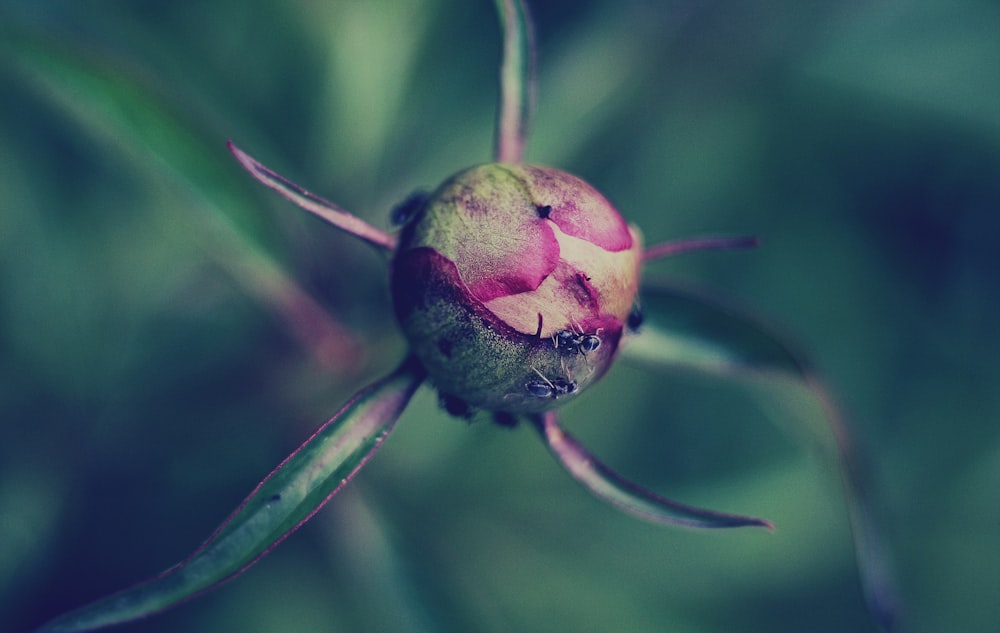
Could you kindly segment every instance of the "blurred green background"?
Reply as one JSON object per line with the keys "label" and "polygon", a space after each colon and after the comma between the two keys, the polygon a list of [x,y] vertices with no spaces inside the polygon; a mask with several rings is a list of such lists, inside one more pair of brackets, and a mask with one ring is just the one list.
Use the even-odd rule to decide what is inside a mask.
{"label": "blurred green background", "polygon": [[[357,389],[394,366],[405,348],[392,320],[384,257],[282,201],[244,175],[225,150],[228,137],[279,171],[384,228],[393,202],[491,154],[499,32],[491,2],[430,0],[155,3],[6,0],[0,7],[0,628],[14,633],[161,571],[189,554],[266,474]],[[1000,333],[1000,4],[986,0],[672,2],[594,0],[534,5],[539,53],[539,101],[528,158],[579,174],[605,193],[651,242],[705,234],[755,234],[763,241],[757,251],[695,254],[650,266],[649,275],[709,289],[778,324],[806,349],[837,389],[869,454],[910,631],[995,631],[1000,618]],[[203,598],[120,631],[659,631],[690,632],[874,631],[860,596],[838,475],[811,432],[796,432],[800,400],[767,386],[696,374],[658,373],[620,364],[603,383],[565,410],[565,424],[622,473],[685,502],[773,519],[778,530],[700,533],[647,526],[589,497],[559,469],[527,427],[505,432],[483,419],[469,426],[438,411],[432,392],[423,390],[377,458],[322,513],[244,576]]]}

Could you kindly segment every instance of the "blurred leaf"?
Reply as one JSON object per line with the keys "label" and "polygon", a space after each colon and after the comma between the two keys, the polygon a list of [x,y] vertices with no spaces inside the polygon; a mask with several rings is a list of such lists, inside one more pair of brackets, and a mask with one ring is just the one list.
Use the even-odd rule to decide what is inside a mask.
{"label": "blurred leaf", "polygon": [[887,553],[882,541],[881,528],[875,509],[874,492],[865,458],[843,413],[823,380],[783,338],[752,318],[720,303],[694,293],[662,285],[649,285],[643,289],[643,312],[645,320],[636,339],[624,348],[625,356],[641,361],[665,366],[686,367],[721,373],[747,373],[775,379],[788,379],[800,383],[821,406],[829,429],[836,442],[836,460],[839,466],[851,523],[861,583],[872,614],[886,630],[892,630],[898,622],[900,607]]}
{"label": "blurred leaf", "polygon": [[646,363],[693,368],[717,372],[740,371],[783,374],[804,380],[808,373],[807,366],[783,340],[758,323],[716,301],[692,292],[663,285],[649,285],[643,288],[640,299],[644,320],[636,337],[626,340],[623,350],[623,357]]}
{"label": "blurred leaf", "polygon": [[351,479],[385,441],[411,397],[424,378],[424,371],[418,363],[408,359],[393,373],[363,390],[270,474],[243,502],[233,515],[189,558],[158,577],[54,620],[39,629],[39,633],[88,631],[141,618],[164,610],[230,579],[245,570],[310,518]]}
{"label": "blurred leaf", "polygon": [[[115,62],[40,37],[13,31],[0,38],[0,50],[9,49],[0,58],[26,83],[115,151],[122,153],[142,176],[152,177],[172,176],[191,197],[189,234],[217,264],[223,267],[252,295],[280,315],[303,344],[325,366],[345,371],[357,366],[361,352],[352,335],[332,317],[262,248],[259,239],[250,237],[251,230],[234,219],[242,210],[253,206],[240,181],[232,177],[219,161],[224,139],[209,143],[181,113],[170,108],[164,98]],[[177,218],[160,218],[162,222],[172,225]]]}
{"label": "blurred leaf", "polygon": [[399,125],[404,125],[414,116],[413,91],[415,85],[429,84],[439,91],[443,88],[437,77],[419,69],[429,46],[435,17],[444,8],[438,0],[424,0],[420,2],[327,2],[299,6],[304,27],[318,43],[325,74],[318,77],[306,76],[308,100],[321,114],[314,124],[309,145],[324,150],[314,158],[321,166],[320,173],[335,173],[340,181],[353,183],[358,190],[380,189],[386,184],[378,177],[386,162],[391,163],[393,150],[399,142]]}

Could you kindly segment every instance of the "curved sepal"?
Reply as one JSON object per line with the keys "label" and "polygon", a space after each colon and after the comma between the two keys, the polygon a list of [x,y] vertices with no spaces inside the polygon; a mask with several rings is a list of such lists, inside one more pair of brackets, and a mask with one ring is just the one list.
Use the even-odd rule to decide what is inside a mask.
{"label": "curved sepal", "polygon": [[244,571],[310,518],[358,472],[385,440],[425,375],[423,368],[413,360],[408,360],[392,374],[362,390],[260,483],[218,530],[186,560],[155,578],[98,601],[47,623],[37,633],[62,633],[90,631],[142,618],[167,609],[223,583]]}
{"label": "curved sepal", "polygon": [[709,250],[727,250],[757,247],[760,243],[756,237],[711,237],[695,238],[672,241],[650,246],[644,249],[642,261],[647,262],[686,253]]}
{"label": "curved sepal", "polygon": [[532,419],[537,429],[553,454],[570,475],[596,496],[624,511],[651,522],[699,528],[725,528],[755,526],[773,529],[773,524],[763,519],[723,513],[693,507],[664,498],[629,481],[600,461],[572,436],[563,430],[554,411],[549,411]]}
{"label": "curved sepal", "polygon": [[374,227],[336,205],[310,192],[260,163],[236,146],[231,140],[226,143],[230,151],[237,160],[256,180],[277,192],[282,196],[305,210],[318,216],[338,228],[382,249],[391,251],[395,249],[397,241],[395,236]]}
{"label": "curved sepal", "polygon": [[503,33],[503,49],[500,73],[499,99],[495,135],[495,161],[503,163],[522,163],[534,100],[534,40],[530,16],[523,0],[495,0],[500,17]]}
{"label": "curved sepal", "polygon": [[888,555],[881,532],[874,487],[867,471],[868,460],[864,457],[849,423],[828,386],[819,373],[783,336],[754,318],[731,307],[692,292],[662,285],[651,285],[642,289],[643,322],[637,335],[623,346],[623,357],[662,367],[684,367],[719,373],[739,373],[798,383],[819,403],[833,439],[853,536],[855,553],[862,587],[871,612],[885,630],[892,630],[898,621],[901,609]]}

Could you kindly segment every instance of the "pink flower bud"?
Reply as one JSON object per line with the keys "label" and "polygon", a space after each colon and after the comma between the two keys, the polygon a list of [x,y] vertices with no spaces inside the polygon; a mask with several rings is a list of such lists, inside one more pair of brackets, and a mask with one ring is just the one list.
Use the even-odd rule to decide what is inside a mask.
{"label": "pink flower bud", "polygon": [[581,179],[554,169],[524,165],[488,164],[462,171],[445,182],[429,199],[405,228],[392,266],[392,288],[397,316],[413,350],[441,392],[477,408],[514,413],[532,413],[546,410],[577,394],[604,374],[614,357],[637,291],[641,253],[640,236],[602,195]]}

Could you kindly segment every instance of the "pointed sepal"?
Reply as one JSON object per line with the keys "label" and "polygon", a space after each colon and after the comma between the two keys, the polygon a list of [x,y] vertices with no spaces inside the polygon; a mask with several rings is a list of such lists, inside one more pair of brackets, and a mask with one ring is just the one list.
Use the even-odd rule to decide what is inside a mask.
{"label": "pointed sepal", "polygon": [[650,522],[698,528],[727,528],[753,526],[773,529],[773,525],[766,520],[693,507],[660,496],[626,479],[599,460],[560,426],[556,412],[550,411],[533,418],[535,425],[549,449],[571,476],[596,496],[622,510]]}
{"label": "pointed sepal", "polygon": [[335,204],[312,193],[262,164],[235,145],[231,140],[227,144],[230,151],[244,169],[259,182],[276,191],[282,196],[307,211],[314,214],[340,229],[384,250],[393,251],[396,246],[396,237],[369,224]]}
{"label": "pointed sepal", "polygon": [[347,484],[383,443],[426,374],[417,361],[407,360],[395,372],[362,390],[260,483],[218,530],[186,560],[154,578],[53,620],[35,633],[76,633],[94,630],[139,619],[165,610],[215,587],[242,573],[315,514],[327,501]]}

